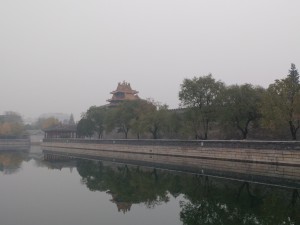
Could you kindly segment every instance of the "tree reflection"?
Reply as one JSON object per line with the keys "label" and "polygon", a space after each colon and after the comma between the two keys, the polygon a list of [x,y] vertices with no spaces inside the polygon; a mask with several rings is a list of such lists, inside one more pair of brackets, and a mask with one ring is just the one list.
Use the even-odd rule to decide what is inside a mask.
{"label": "tree reflection", "polygon": [[18,172],[24,159],[25,159],[28,154],[29,153],[19,152],[0,152],[0,171],[4,173],[5,174],[12,174]]}
{"label": "tree reflection", "polygon": [[91,191],[99,191],[106,192],[112,196],[112,200],[117,206],[119,211],[126,212],[131,209],[132,204],[137,204],[144,203],[147,207],[152,208],[156,206],[169,201],[170,196],[176,197],[180,195],[184,196],[184,200],[180,202],[181,211],[180,216],[181,221],[186,225],[225,224],[223,225],[242,224],[248,225],[257,224],[300,224],[298,212],[300,211],[300,202],[298,189],[283,189],[257,184],[219,179],[199,175],[183,174],[147,168],[129,166],[113,165],[105,165],[101,162],[82,161],[77,161],[77,169],[82,178],[82,183],[86,185]]}
{"label": "tree reflection", "polygon": [[168,179],[163,176],[157,176],[155,169],[150,171],[143,171],[138,167],[134,168],[129,168],[128,166],[118,167],[105,167],[101,162],[93,163],[85,161],[79,161],[77,168],[79,173],[82,177],[82,183],[84,184],[92,191],[98,190],[107,192],[113,196],[111,201],[117,204],[119,211],[125,212],[129,210],[132,204],[144,203],[148,208],[152,208],[157,205],[169,201],[168,192]]}
{"label": "tree reflection", "polygon": [[300,224],[299,216],[295,212],[300,210],[300,205],[296,202],[291,208],[287,196],[288,195],[295,196],[295,191],[291,190],[273,188],[261,185],[247,183],[247,182],[242,183],[224,181],[222,186],[219,182],[214,181],[211,186],[210,192],[208,193],[203,185],[202,192],[195,195],[189,195],[187,199],[191,201],[183,201],[180,205],[182,210],[180,214],[181,221],[186,225],[207,225],[211,224],[218,225],[227,225],[236,224],[255,225],[260,224],[265,225],[272,224]]}

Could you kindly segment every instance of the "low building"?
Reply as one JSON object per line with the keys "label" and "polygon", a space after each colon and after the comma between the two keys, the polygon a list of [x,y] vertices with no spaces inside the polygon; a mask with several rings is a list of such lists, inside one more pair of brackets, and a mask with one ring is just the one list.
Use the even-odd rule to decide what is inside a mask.
{"label": "low building", "polygon": [[76,125],[61,125],[54,127],[45,129],[43,130],[45,134],[44,137],[45,139],[52,138],[76,138],[77,136],[77,132]]}

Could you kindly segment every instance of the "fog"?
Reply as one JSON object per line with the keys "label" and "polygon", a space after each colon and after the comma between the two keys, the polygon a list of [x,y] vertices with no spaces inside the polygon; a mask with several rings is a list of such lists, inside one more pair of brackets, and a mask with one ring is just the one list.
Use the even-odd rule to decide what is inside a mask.
{"label": "fog", "polygon": [[8,110],[19,112],[24,117],[37,117],[43,113],[56,112],[73,113],[76,120],[80,119],[80,114],[93,105],[103,105],[111,97],[110,92],[116,88],[118,82],[126,81],[131,83],[132,88],[138,91],[141,98],[152,98],[173,108],[179,107],[178,93],[183,79],[206,75],[211,72],[213,77],[228,84],[250,83],[266,87],[276,79],[283,78],[288,72],[291,63],[295,63],[297,68],[300,69],[300,0],[254,0],[250,1],[230,0],[94,0],[0,0],[0,7],[0,66],[1,87],[0,92],[0,114]]}

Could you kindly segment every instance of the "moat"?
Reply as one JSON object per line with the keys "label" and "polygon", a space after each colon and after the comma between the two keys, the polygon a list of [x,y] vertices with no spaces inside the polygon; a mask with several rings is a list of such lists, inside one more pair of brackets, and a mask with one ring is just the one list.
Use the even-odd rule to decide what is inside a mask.
{"label": "moat", "polygon": [[166,225],[187,224],[191,225],[202,224],[291,224],[300,224],[300,191],[299,187],[300,176],[288,185],[249,182],[242,179],[230,179],[194,173],[187,173],[152,167],[96,160],[79,159],[67,160],[51,160],[45,161],[42,149],[35,145],[30,151],[12,152],[0,152],[0,180],[1,184],[0,205],[0,223],[6,225],[14,225],[18,224],[31,225],[105,224],[109,225],[126,224],[131,225],[140,224],[147,225],[162,224]]}

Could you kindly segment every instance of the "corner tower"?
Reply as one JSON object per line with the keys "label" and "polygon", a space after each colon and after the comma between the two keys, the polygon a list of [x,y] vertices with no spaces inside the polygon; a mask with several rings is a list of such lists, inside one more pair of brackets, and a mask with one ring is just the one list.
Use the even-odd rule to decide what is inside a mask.
{"label": "corner tower", "polygon": [[138,91],[132,89],[130,85],[130,83],[124,81],[121,83],[119,82],[116,90],[109,93],[113,95],[112,98],[107,100],[110,104],[112,106],[116,105],[123,101],[130,100],[136,100],[140,99],[138,95]]}

